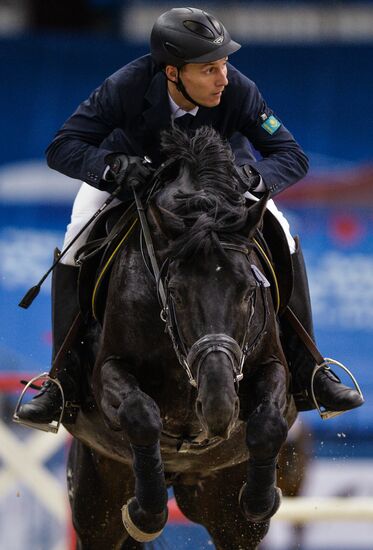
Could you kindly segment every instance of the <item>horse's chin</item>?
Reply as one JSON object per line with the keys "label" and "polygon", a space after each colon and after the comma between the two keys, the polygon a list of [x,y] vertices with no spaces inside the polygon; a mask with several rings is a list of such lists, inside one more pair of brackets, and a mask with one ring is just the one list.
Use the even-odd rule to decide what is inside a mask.
{"label": "horse's chin", "polygon": [[204,407],[202,401],[197,400],[196,405],[196,412],[199,420],[209,439],[213,439],[218,438],[226,441],[230,436],[238,418],[239,414],[239,401],[237,397],[230,407],[224,406]]}
{"label": "horse's chin", "polygon": [[228,427],[224,432],[220,433],[216,433],[209,430],[207,430],[207,439],[210,440],[215,439],[228,440],[232,431],[233,427],[234,426],[228,426]]}

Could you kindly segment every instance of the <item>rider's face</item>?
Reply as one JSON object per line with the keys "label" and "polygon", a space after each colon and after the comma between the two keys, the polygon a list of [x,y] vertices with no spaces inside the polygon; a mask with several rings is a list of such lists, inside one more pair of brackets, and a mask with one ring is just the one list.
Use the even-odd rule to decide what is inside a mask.
{"label": "rider's face", "polygon": [[[206,107],[215,107],[220,103],[222,94],[228,83],[227,74],[227,58],[225,58],[209,63],[190,63],[184,66],[180,71],[180,75],[188,94],[198,103]],[[171,81],[169,88],[171,94],[174,100],[182,107],[186,110],[193,109],[195,105],[187,101],[181,93],[177,90],[175,85]],[[175,67],[168,66],[166,69],[166,74],[173,81],[177,80],[177,71]]]}

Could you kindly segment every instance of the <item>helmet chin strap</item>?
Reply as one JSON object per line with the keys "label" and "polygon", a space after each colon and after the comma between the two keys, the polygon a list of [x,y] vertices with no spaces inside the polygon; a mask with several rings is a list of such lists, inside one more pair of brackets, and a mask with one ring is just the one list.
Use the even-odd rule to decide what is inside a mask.
{"label": "helmet chin strap", "polygon": [[173,83],[176,87],[179,92],[183,95],[185,99],[190,102],[196,106],[200,107],[204,107],[202,105],[192,98],[187,91],[181,78],[180,73],[180,68],[177,67],[177,81],[171,80],[164,71],[165,76],[168,81]]}
{"label": "helmet chin strap", "polygon": [[175,82],[177,90],[184,96],[185,100],[186,99],[190,102],[199,107],[203,107],[203,106],[191,97],[187,91],[181,78],[180,74],[180,70],[181,69],[177,68],[177,73],[178,79],[176,83]]}

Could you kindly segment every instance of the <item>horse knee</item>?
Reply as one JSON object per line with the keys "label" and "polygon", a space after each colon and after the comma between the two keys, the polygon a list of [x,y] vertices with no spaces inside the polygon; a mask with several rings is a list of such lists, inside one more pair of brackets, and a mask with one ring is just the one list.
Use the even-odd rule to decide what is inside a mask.
{"label": "horse knee", "polygon": [[135,391],[128,395],[121,404],[118,410],[118,416],[121,427],[126,431],[131,443],[135,445],[146,446],[154,444],[159,440],[162,428],[162,424],[159,409],[155,402],[147,395],[140,391]]}
{"label": "horse knee", "polygon": [[269,403],[267,404],[261,404],[250,416],[247,422],[246,433],[246,442],[251,456],[260,459],[277,456],[283,443],[286,440],[288,429],[287,423],[278,407],[273,404]]}

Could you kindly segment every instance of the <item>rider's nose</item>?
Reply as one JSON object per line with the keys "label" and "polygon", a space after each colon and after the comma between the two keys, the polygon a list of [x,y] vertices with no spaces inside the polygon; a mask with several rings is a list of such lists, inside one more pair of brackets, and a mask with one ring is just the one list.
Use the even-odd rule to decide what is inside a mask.
{"label": "rider's nose", "polygon": [[226,68],[224,68],[219,72],[218,77],[216,83],[218,87],[225,86],[228,84],[227,73]]}

